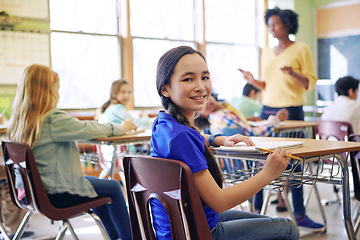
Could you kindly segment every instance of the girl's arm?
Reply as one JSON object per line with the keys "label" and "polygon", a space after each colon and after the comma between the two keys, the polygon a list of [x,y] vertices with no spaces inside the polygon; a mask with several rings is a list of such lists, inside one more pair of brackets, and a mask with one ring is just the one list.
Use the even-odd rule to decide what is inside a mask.
{"label": "girl's arm", "polygon": [[233,146],[237,143],[239,142],[243,142],[247,144],[246,145],[250,146],[254,146],[255,145],[251,139],[247,136],[236,134],[231,136],[227,136],[215,135],[202,134],[203,137],[205,138],[207,146],[211,146],[209,142],[211,135],[213,139],[212,140],[215,145],[222,146]]}
{"label": "girl's arm", "polygon": [[265,82],[259,81],[260,80],[255,80],[252,74],[248,71],[242,70],[243,69],[238,69],[243,75],[244,79],[250,84],[257,88],[257,89],[261,90],[265,89],[265,84],[266,86]]}
{"label": "girl's arm", "polygon": [[44,119],[44,127],[48,127],[52,138],[56,141],[66,141],[97,138],[99,137],[118,136],[123,135],[125,131],[129,131],[133,129],[133,123],[130,121],[125,124],[125,126],[121,126],[120,124],[113,123],[101,124],[96,121],[81,121],[77,119],[72,117],[67,113],[63,111],[59,110],[54,110],[51,114],[51,118]]}
{"label": "girl's arm", "polygon": [[232,208],[238,205],[252,197],[260,190],[281,174],[286,168],[291,158],[284,157],[286,151],[279,147],[274,151],[275,152],[267,157],[263,170],[254,176],[242,182],[223,189],[218,186],[210,173],[207,169],[194,173],[194,179],[201,198],[207,205],[217,212],[222,212]]}

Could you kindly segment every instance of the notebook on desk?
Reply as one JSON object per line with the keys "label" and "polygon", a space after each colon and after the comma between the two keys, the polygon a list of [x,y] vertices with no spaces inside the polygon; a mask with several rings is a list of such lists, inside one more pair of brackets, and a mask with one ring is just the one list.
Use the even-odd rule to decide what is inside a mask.
{"label": "notebook on desk", "polygon": [[302,141],[264,141],[252,139],[255,145],[256,146],[246,146],[246,144],[242,142],[237,143],[235,146],[231,147],[222,146],[215,148],[218,151],[234,151],[248,153],[265,153],[262,151],[258,149],[260,148],[271,150],[275,150],[277,147],[281,146],[284,149],[291,149],[300,147],[304,146]]}

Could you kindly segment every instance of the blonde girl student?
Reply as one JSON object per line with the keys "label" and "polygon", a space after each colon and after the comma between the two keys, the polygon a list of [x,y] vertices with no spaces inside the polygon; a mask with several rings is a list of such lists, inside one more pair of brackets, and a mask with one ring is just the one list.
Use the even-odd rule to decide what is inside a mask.
{"label": "blonde girl student", "polygon": [[88,201],[99,196],[110,197],[112,202],[94,209],[95,213],[99,215],[111,239],[131,239],[131,228],[125,200],[122,192],[120,183],[114,180],[100,179],[93,177],[83,177],[81,170],[79,151],[75,140],[121,135],[136,128],[135,124],[130,120],[125,121],[122,125],[113,123],[101,124],[95,121],[81,121],[70,116],[65,112],[56,108],[59,98],[59,76],[48,67],[40,65],[32,65],[26,68],[18,84],[16,96],[12,108],[12,112],[8,134],[10,140],[26,143],[32,148],[37,166],[49,198],[52,204],[59,209]]}
{"label": "blonde girl student", "polygon": [[[294,223],[287,219],[279,218],[272,218],[252,213],[239,211],[230,209],[247,200],[281,174],[287,166],[290,159],[284,156],[285,150],[277,148],[273,154],[269,155],[261,172],[246,181],[226,188],[222,188],[223,178],[218,166],[208,148],[209,145],[219,145],[232,146],[238,142],[244,142],[248,145],[254,145],[250,138],[239,134],[227,137],[216,135],[201,135],[193,125],[195,113],[205,107],[212,91],[209,71],[204,56],[199,52],[186,45],[171,49],[160,58],[157,68],[156,85],[165,111],[161,111],[153,124],[151,144],[151,156],[179,160],[185,162],[190,168],[194,175],[194,180],[203,203],[203,207],[213,238],[221,240],[240,239],[299,239],[299,232]],[[154,226],[158,239],[171,239],[171,227],[165,209],[156,199],[151,199],[151,204],[154,221]]]}
{"label": "blonde girl student", "polygon": [[131,115],[127,109],[126,110],[126,105],[130,102],[133,93],[130,84],[125,79],[121,79],[113,82],[111,87],[109,100],[105,102],[102,106],[98,111],[97,115],[100,115],[97,120],[101,123],[105,123],[109,122],[120,123],[125,119],[133,119],[136,125],[141,128],[150,128],[152,123],[147,115],[141,114],[136,117]]}

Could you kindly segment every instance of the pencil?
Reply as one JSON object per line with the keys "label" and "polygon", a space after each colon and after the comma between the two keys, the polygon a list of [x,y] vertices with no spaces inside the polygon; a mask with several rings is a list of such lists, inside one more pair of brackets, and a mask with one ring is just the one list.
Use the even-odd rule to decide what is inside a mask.
{"label": "pencil", "polygon": [[[299,160],[303,160],[300,158],[292,155],[286,154],[283,156],[289,157],[293,159]],[[270,153],[273,153],[274,151],[267,149],[261,148],[257,148],[258,150]]]}
{"label": "pencil", "polygon": [[123,121],[125,120],[116,114],[114,112],[113,115],[122,121]]}

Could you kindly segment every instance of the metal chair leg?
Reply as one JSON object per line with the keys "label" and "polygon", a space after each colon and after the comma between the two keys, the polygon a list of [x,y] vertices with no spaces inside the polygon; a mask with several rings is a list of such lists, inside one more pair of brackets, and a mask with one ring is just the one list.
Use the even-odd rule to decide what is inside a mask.
{"label": "metal chair leg", "polygon": [[55,239],[56,240],[62,240],[68,227],[68,223],[67,220],[64,220],[59,232]]}
{"label": "metal chair leg", "polygon": [[30,218],[30,217],[33,213],[34,212],[30,210],[30,211],[27,212],[24,217],[18,228],[15,233],[12,239],[12,240],[16,240],[21,239],[21,237],[23,234]]}
{"label": "metal chair leg", "polygon": [[355,212],[354,210],[353,222],[355,223],[354,226],[354,230],[357,235],[358,229],[359,231],[360,221],[360,201],[357,206]]}
{"label": "metal chair leg", "polygon": [[72,236],[73,236],[74,239],[79,240],[74,230],[74,229],[71,224],[69,220],[67,220],[67,223]]}
{"label": "metal chair leg", "polygon": [[0,222],[0,232],[4,240],[10,240],[10,238],[9,238],[5,229],[5,227],[4,227],[2,222]]}
{"label": "metal chair leg", "polygon": [[93,212],[91,211],[92,210],[88,211],[88,213],[95,221],[101,232],[101,233],[105,240],[110,240],[110,238],[101,220],[98,215]]}

